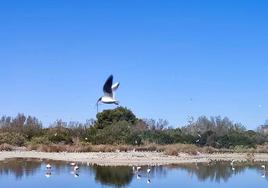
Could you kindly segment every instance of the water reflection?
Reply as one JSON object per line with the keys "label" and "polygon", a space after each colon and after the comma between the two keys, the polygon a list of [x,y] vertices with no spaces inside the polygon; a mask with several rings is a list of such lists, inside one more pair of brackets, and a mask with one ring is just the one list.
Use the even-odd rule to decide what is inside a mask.
{"label": "water reflection", "polygon": [[47,170],[45,174],[45,177],[50,178],[52,174],[53,173],[49,170]]}
{"label": "water reflection", "polygon": [[22,159],[15,159],[17,160],[11,159],[13,160],[6,160],[0,163],[0,175],[7,175],[11,173],[14,174],[17,179],[19,179],[23,177],[24,176],[28,176],[32,175],[39,169],[41,165],[40,160]]}
{"label": "water reflection", "polygon": [[106,167],[94,165],[92,168],[95,173],[95,179],[96,181],[106,185],[125,186],[129,184],[131,182],[133,175],[132,171],[130,167],[122,167],[124,166],[116,167]]}
{"label": "water reflection", "polygon": [[[245,162],[241,163],[235,162],[234,163],[226,162],[197,163],[176,165],[162,166],[127,167],[123,166],[115,167],[107,167],[94,165],[92,166],[79,164],[79,166],[71,166],[70,163],[55,161],[47,161],[36,159],[11,159],[0,162],[0,176],[13,176],[17,180],[21,180],[25,177],[35,176],[35,174],[42,174],[42,176],[51,179],[62,176],[66,179],[79,178],[78,180],[84,181],[85,188],[88,182],[94,183],[94,185],[101,185],[117,187],[133,187],[132,184],[137,186],[141,185],[152,184],[157,185],[158,182],[165,181],[175,181],[180,178],[180,182],[187,181],[182,177],[189,177],[191,181],[202,182],[221,183],[225,183],[229,181],[234,177],[243,175],[247,172],[254,172],[261,179],[268,181],[266,163],[259,163]],[[51,164],[51,168],[47,168],[47,164]],[[172,180],[166,180],[172,177],[176,177]]]}
{"label": "water reflection", "polygon": [[200,181],[204,181],[209,180],[213,182],[218,182],[218,183],[222,181],[227,182],[232,176],[243,173],[244,171],[248,169],[255,170],[256,172],[261,174],[261,177],[266,178],[266,175],[267,171],[262,169],[261,168],[263,163],[242,162],[230,164],[230,162],[222,162],[218,161],[213,163],[214,164],[206,163],[186,164],[178,165],[169,168],[180,168],[186,171],[189,175],[190,176],[195,175],[198,179]]}

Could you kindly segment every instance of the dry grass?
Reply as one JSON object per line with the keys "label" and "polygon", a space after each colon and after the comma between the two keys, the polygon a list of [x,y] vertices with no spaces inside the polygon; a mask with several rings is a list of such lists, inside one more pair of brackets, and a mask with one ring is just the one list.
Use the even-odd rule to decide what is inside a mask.
{"label": "dry grass", "polygon": [[179,152],[180,153],[187,153],[195,155],[197,154],[197,148],[196,148],[192,145],[179,144],[176,144],[172,145],[166,145],[164,149],[164,153],[168,155],[173,155],[177,156]]}
{"label": "dry grass", "polygon": [[15,148],[11,145],[7,144],[3,143],[5,144],[1,144],[0,147],[0,151],[13,151],[14,149]]}
{"label": "dry grass", "polygon": [[140,151],[147,152],[154,151],[159,152],[163,152],[168,155],[171,155],[176,156],[180,153],[187,153],[191,155],[196,155],[200,152],[201,153],[210,153],[217,152],[219,151],[215,149],[210,147],[205,147],[201,148],[194,145],[184,144],[160,145],[154,144],[149,144],[140,146],[124,145],[100,145],[84,144],[78,143],[80,144],[72,145],[62,145],[58,144],[42,145],[43,144],[35,145],[28,145],[27,148],[29,150],[33,150],[45,152],[120,152],[118,151],[123,152],[132,151],[134,150],[138,152]]}
{"label": "dry grass", "polygon": [[268,153],[268,143],[267,143],[263,145],[258,145],[255,150],[255,153]]}
{"label": "dry grass", "polygon": [[[196,155],[199,153],[230,153],[234,152],[243,153],[248,153],[252,154],[257,153],[268,153],[268,144],[259,146],[255,147],[257,148],[252,148],[236,147],[232,149],[218,149],[211,147],[199,147],[195,145],[185,144],[160,145],[154,144],[147,144],[139,146],[125,145],[94,145],[87,143],[77,143],[73,145],[54,144],[46,145],[41,144],[37,145],[31,145],[31,144],[27,146],[27,150],[33,150],[45,152],[118,152],[136,151],[151,152],[149,151],[163,152],[168,155],[177,156],[181,153],[186,153],[192,155]],[[8,145],[2,146],[4,144],[0,145],[0,150],[3,148],[7,150],[11,150],[12,146]]]}

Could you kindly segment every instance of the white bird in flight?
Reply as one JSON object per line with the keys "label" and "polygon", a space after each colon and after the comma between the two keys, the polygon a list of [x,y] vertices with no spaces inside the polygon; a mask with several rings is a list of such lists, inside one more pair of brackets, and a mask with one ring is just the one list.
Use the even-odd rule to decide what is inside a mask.
{"label": "white bird in flight", "polygon": [[120,84],[119,82],[118,82],[114,84],[113,83],[113,75],[110,75],[106,81],[103,87],[103,89],[104,95],[102,97],[98,99],[97,104],[97,106],[99,102],[106,104],[114,104],[119,105],[119,100],[118,102],[115,98],[115,92],[118,88]]}

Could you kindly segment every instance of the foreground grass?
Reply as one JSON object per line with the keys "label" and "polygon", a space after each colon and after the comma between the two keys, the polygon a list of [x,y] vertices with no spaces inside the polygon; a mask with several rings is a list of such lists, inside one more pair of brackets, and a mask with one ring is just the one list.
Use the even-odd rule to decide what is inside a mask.
{"label": "foreground grass", "polygon": [[[230,149],[219,149],[211,147],[199,147],[195,145],[185,144],[160,145],[154,144],[147,144],[139,146],[125,145],[94,145],[87,143],[78,143],[74,145],[52,144],[47,145],[41,144],[30,144],[25,147],[20,149],[31,151],[50,152],[123,152],[132,151],[155,152],[162,152],[168,155],[177,156],[181,153],[186,153],[192,155],[196,155],[199,153],[246,153],[250,154],[257,153],[268,153],[268,143],[264,145],[259,145],[254,148],[237,147]],[[18,150],[18,147],[13,146],[8,144],[0,144],[0,151],[11,151]]]}

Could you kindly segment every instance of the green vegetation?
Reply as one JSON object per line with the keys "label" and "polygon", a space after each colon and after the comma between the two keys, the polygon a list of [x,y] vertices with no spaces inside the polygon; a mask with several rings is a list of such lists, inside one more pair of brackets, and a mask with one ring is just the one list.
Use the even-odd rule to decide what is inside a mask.
{"label": "green vegetation", "polygon": [[88,151],[107,151],[136,149],[137,150],[155,150],[164,151],[169,154],[173,155],[181,151],[190,150],[189,153],[194,153],[201,150],[196,148],[205,148],[206,152],[215,151],[219,151],[216,149],[234,149],[241,150],[251,148],[258,148],[262,152],[267,150],[265,144],[268,140],[268,122],[264,125],[258,127],[256,131],[247,129],[239,123],[234,123],[227,118],[215,117],[208,118],[206,117],[199,117],[196,121],[192,120],[186,125],[180,128],[176,128],[168,127],[168,122],[165,120],[140,119],[135,116],[131,110],[121,107],[111,110],[105,110],[97,115],[97,119],[88,121],[86,123],[70,122],[69,123],[58,120],[53,123],[47,128],[43,128],[41,122],[35,117],[18,114],[15,118],[3,116],[0,121],[0,148],[10,148],[10,146],[25,146],[31,149],[50,151],[73,151],[77,152]]}

